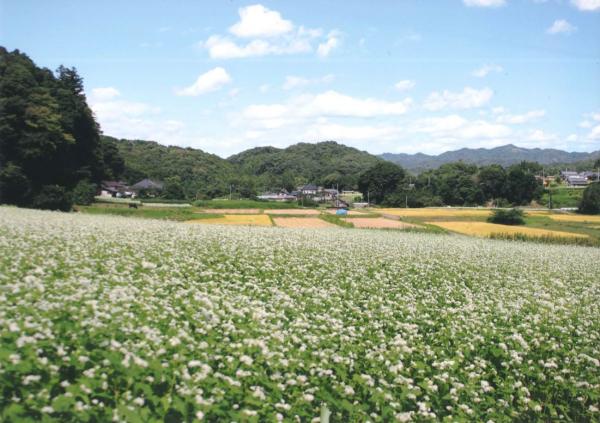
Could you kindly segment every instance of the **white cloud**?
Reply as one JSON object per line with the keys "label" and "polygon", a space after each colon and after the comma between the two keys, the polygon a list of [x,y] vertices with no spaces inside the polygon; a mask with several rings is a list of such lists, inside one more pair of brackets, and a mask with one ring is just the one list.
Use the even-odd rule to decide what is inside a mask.
{"label": "white cloud", "polygon": [[600,10],[600,0],[571,0],[571,3],[578,9],[582,11],[593,11]]}
{"label": "white cloud", "polygon": [[550,134],[544,131],[539,129],[535,129],[530,131],[526,138],[529,141],[541,142],[544,143],[544,142],[557,141],[559,137],[555,134]]}
{"label": "white cloud", "polygon": [[306,53],[312,52],[316,49],[319,55],[326,56],[340,43],[340,35],[338,31],[330,31],[326,38],[321,28],[306,28],[302,26],[296,27],[291,21],[283,19],[280,13],[258,4],[239,9],[240,20],[228,29],[234,37],[214,34],[198,44],[202,48],[207,50],[210,57],[216,59],[231,59],[253,57],[260,57],[268,55],[280,55]]}
{"label": "white cloud", "polygon": [[252,126],[271,129],[293,124],[306,123],[307,119],[340,118],[371,118],[387,116],[399,116],[405,114],[412,104],[412,100],[408,98],[397,102],[391,102],[369,98],[359,98],[353,97],[331,90],[315,95],[303,95],[292,98],[284,104],[256,104],[246,107],[241,114],[244,120]]}
{"label": "white cloud", "polygon": [[286,77],[285,81],[282,87],[285,90],[289,90],[297,88],[303,87],[314,84],[324,83],[328,83],[332,82],[335,78],[333,74],[329,74],[319,78],[315,78],[311,79],[292,75]]}
{"label": "white cloud", "polygon": [[415,87],[416,83],[415,81],[411,80],[401,80],[394,85],[395,88],[400,91],[406,91],[411,89]]}
{"label": "white cloud", "polygon": [[497,122],[501,123],[512,124],[522,124],[527,123],[534,120],[542,117],[546,114],[545,110],[533,110],[524,114],[518,115],[507,114],[498,116]]}
{"label": "white cloud", "polygon": [[166,142],[172,142],[176,140],[184,126],[182,122],[170,119],[161,119],[161,112],[160,108],[141,102],[121,99],[118,90],[113,88],[98,88],[92,89],[89,103],[104,134],[122,138],[156,140]]}
{"label": "white cloud", "polygon": [[588,139],[593,140],[600,140],[600,125],[598,125],[594,127],[587,136]]}
{"label": "white cloud", "polygon": [[196,96],[211,92],[218,90],[227,84],[231,82],[231,77],[223,67],[217,67],[200,75],[194,83],[190,86],[176,91],[176,94],[182,96]]}
{"label": "white cloud", "polygon": [[463,0],[463,2],[466,6],[473,7],[498,7],[503,6],[506,4],[505,0]]}
{"label": "white cloud", "polygon": [[118,97],[120,93],[116,88],[112,87],[101,87],[92,89],[92,95],[91,93],[92,98],[98,101],[109,100]]}
{"label": "white cloud", "polygon": [[578,136],[575,134],[571,134],[565,139],[570,142],[574,142],[578,140]]}
{"label": "white cloud", "polygon": [[424,106],[427,110],[435,111],[447,108],[465,109],[481,107],[489,102],[493,95],[493,91],[487,87],[479,90],[469,87],[465,87],[463,91],[457,93],[446,90],[442,92],[432,92],[425,101]]}
{"label": "white cloud", "polygon": [[501,66],[493,64],[486,64],[481,67],[477,69],[472,72],[472,75],[479,78],[482,78],[493,72],[498,73],[503,71],[503,68]]}
{"label": "white cloud", "polygon": [[561,19],[559,20],[555,20],[551,27],[548,28],[547,31],[548,34],[569,34],[577,30],[577,27],[572,25],[566,20]]}
{"label": "white cloud", "polygon": [[293,30],[293,25],[291,21],[283,19],[279,12],[271,10],[259,4],[240,8],[238,12],[241,20],[229,28],[229,31],[236,36],[244,38],[259,37],[270,37],[277,36],[288,33]]}
{"label": "white cloud", "polygon": [[502,138],[510,135],[512,131],[508,126],[499,124],[492,123],[482,120],[470,121],[458,115],[450,115],[442,117],[426,118],[415,121],[411,129],[412,132],[431,134],[438,138],[446,138],[467,140],[484,138],[489,139]]}
{"label": "white cloud", "polygon": [[339,35],[338,31],[332,31],[328,34],[326,42],[318,44],[317,53],[320,57],[326,57],[330,54],[332,50],[339,46],[340,41],[339,39]]}
{"label": "white cloud", "polygon": [[207,49],[211,58],[220,59],[231,59],[238,58],[257,57],[269,55],[279,55],[305,53],[312,51],[310,39],[301,37],[293,38],[288,38],[274,42],[258,39],[253,40],[245,44],[239,44],[226,37],[216,35],[212,35],[204,42],[200,45]]}

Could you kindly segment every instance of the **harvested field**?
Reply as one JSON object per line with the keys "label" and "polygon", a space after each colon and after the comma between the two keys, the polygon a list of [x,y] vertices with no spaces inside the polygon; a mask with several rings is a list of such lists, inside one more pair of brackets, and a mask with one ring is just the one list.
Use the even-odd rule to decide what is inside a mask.
{"label": "harvested field", "polygon": [[455,208],[389,208],[387,209],[379,209],[375,211],[385,214],[388,214],[403,217],[441,218],[456,217],[486,217],[490,215],[490,209],[471,209],[465,208],[463,209]]}
{"label": "harvested field", "polygon": [[359,218],[351,219],[353,218],[344,219],[345,221],[353,224],[355,228],[363,228],[386,229],[403,229],[411,227],[417,227],[417,225],[402,222],[397,220],[393,220],[380,217],[378,218]]}
{"label": "harvested field", "polygon": [[199,224],[211,224],[234,225],[266,226],[272,226],[269,216],[263,214],[245,215],[247,214],[237,215],[229,214],[231,215],[226,215],[220,218],[208,219],[199,219],[187,221],[186,223]]}
{"label": "harvested field", "polygon": [[274,217],[273,220],[276,226],[280,227],[289,228],[327,228],[336,226],[321,219],[312,217]]}
{"label": "harvested field", "polygon": [[198,212],[201,213],[208,213],[215,214],[213,213],[222,214],[234,214],[232,215],[241,214],[257,214],[261,213],[261,209],[252,208],[254,209],[204,209]]}
{"label": "harvested field", "polygon": [[263,211],[268,214],[277,215],[308,215],[312,216],[319,215],[320,211],[313,209],[273,209]]}
{"label": "harvested field", "polygon": [[452,221],[446,222],[432,221],[427,223],[455,232],[468,235],[487,237],[493,234],[520,234],[533,237],[566,237],[571,238],[575,237],[584,238],[588,237],[587,235],[561,231],[556,231],[529,227],[494,224],[485,222],[461,221]]}

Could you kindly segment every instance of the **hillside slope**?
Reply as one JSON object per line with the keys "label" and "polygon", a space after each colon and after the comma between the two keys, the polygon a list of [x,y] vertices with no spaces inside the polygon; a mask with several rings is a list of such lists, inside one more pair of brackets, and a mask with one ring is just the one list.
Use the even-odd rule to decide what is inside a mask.
{"label": "hillside slope", "polygon": [[232,156],[226,159],[232,164],[238,167],[243,174],[257,176],[262,181],[262,185],[273,185],[271,181],[280,180],[282,186],[291,186],[301,183],[311,182],[327,186],[338,186],[342,188],[351,188],[355,187],[360,174],[381,160],[375,156],[363,151],[330,141],[313,144],[309,143],[299,143],[283,149],[272,147],[257,147]]}
{"label": "hillside slope", "polygon": [[229,192],[229,184],[235,173],[234,168],[230,163],[216,155],[210,154],[198,149],[167,146],[151,141],[117,139],[104,136],[103,140],[115,143],[125,163],[124,179],[131,183],[147,177],[164,181],[168,178],[179,177],[185,191],[191,199],[199,192],[207,196],[221,195]]}

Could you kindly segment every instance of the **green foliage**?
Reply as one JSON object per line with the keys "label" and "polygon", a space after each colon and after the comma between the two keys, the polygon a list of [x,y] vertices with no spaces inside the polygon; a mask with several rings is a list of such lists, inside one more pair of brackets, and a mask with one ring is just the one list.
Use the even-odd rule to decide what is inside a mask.
{"label": "green foliage", "polygon": [[352,228],[354,227],[353,223],[344,220],[338,216],[333,214],[323,213],[321,213],[318,217],[325,221],[341,227],[348,228]]}
{"label": "green foliage", "polygon": [[0,46],[0,163],[5,164],[0,176],[0,201],[17,205],[61,209],[69,209],[66,192],[73,189],[82,179],[97,183],[108,174],[104,166],[102,146],[100,142],[98,126],[88,105],[83,90],[83,82],[74,69],[59,67],[55,74],[47,69],[38,68],[28,57],[17,50],[10,52]]}
{"label": "green foliage", "polygon": [[190,207],[171,207],[157,208],[140,206],[136,209],[125,206],[108,206],[94,205],[92,206],[85,206],[76,208],[81,212],[89,214],[112,215],[128,217],[133,217],[168,220],[181,221],[185,221],[195,219],[206,219],[222,217],[222,215],[213,213],[199,213],[194,209]]}
{"label": "green foliage", "polygon": [[88,205],[92,203],[94,199],[96,192],[96,185],[86,180],[81,180],[75,187],[72,192],[72,200],[74,204],[81,205]]}
{"label": "green foliage", "polygon": [[185,195],[180,176],[173,176],[165,179],[164,188],[162,194],[166,199],[175,200],[181,200],[185,198]]}
{"label": "green foliage", "polygon": [[30,183],[26,176],[21,168],[9,162],[0,172],[0,203],[5,203],[19,205],[25,205],[27,204],[31,189]]}
{"label": "green foliage", "polygon": [[477,176],[478,168],[475,166],[461,162],[445,164],[434,170],[421,175],[420,174],[415,187],[428,190],[432,195],[441,199],[444,205],[451,205],[455,206],[464,205],[476,205],[480,204],[484,201],[485,197],[484,193],[479,185]]}
{"label": "green foliage", "polygon": [[275,189],[282,187],[291,190],[300,185],[310,182],[327,187],[339,187],[339,189],[356,189],[359,174],[370,168],[381,160],[371,154],[330,141],[315,144],[301,143],[282,149],[271,147],[260,147],[248,150],[227,158],[228,162],[238,167],[242,173],[256,177],[257,185],[261,190]]}
{"label": "green foliage", "polygon": [[[184,199],[212,198],[225,195],[229,195],[230,187],[236,173],[233,166],[225,160],[217,156],[196,149],[162,145],[155,142],[135,140],[121,140],[104,136],[103,141],[116,145],[120,154],[124,161],[124,179],[130,183],[135,183],[142,179],[147,178],[165,181],[170,178],[178,177],[183,194]],[[177,186],[173,195],[181,195]]]}
{"label": "green foliage", "polygon": [[591,184],[585,188],[579,207],[579,212],[586,214],[600,214],[600,182],[596,182]]}
{"label": "green foliage", "polygon": [[540,167],[538,163],[522,162],[521,164],[512,166],[508,169],[507,177],[506,198],[513,204],[520,205],[529,204],[532,200],[540,198],[543,192],[543,187],[540,181],[535,178],[535,173]]}
{"label": "green foliage", "polygon": [[552,208],[574,207],[578,207],[582,198],[582,195],[584,190],[564,187],[557,187],[556,186],[545,189],[540,201],[541,204],[550,208],[550,195],[552,198]]}
{"label": "green foliage", "polygon": [[358,181],[358,189],[363,194],[363,198],[368,198],[370,202],[377,204],[383,203],[386,197],[397,190],[400,184],[403,182],[406,175],[404,170],[400,167],[390,162],[379,162],[361,174]]}
{"label": "green foliage", "polygon": [[490,223],[510,225],[525,225],[524,212],[519,209],[511,208],[513,209],[499,209],[493,210],[491,215],[488,217],[487,221]]}
{"label": "green foliage", "polygon": [[507,177],[505,169],[499,165],[488,165],[480,168],[478,174],[478,181],[485,200],[489,200],[506,197],[506,189]]}
{"label": "green foliage", "polygon": [[31,205],[35,208],[51,210],[70,211],[72,208],[72,200],[70,195],[63,186],[57,185],[44,185],[33,198]]}

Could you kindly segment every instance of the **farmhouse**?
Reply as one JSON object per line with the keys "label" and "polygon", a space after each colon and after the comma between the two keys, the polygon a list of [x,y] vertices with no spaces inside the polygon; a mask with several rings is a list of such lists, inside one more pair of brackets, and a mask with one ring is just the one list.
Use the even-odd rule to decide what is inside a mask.
{"label": "farmhouse", "polygon": [[585,177],[578,174],[579,175],[574,175],[568,176],[566,177],[566,181],[567,185],[573,187],[582,186],[586,186],[588,183],[588,179]]}
{"label": "farmhouse", "polygon": [[154,195],[160,193],[163,189],[164,186],[162,182],[152,180],[147,178],[142,180],[131,186],[131,189],[139,193],[139,194]]}
{"label": "farmhouse", "polygon": [[316,185],[312,184],[308,184],[299,188],[298,191],[303,195],[316,195],[319,189]]}
{"label": "farmhouse", "polygon": [[135,195],[131,188],[125,182],[121,181],[102,181],[100,186],[99,195],[106,197],[131,197]]}

